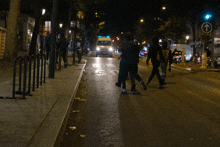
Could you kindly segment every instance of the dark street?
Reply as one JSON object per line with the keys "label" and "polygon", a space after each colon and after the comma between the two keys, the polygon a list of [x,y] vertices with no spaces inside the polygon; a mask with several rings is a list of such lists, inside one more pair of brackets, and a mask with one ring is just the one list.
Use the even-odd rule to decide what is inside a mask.
{"label": "dark street", "polygon": [[[137,89],[141,94],[135,95],[130,91],[131,85],[129,79],[127,82],[127,94],[121,94],[120,89],[114,85],[117,80],[119,65],[117,58],[101,57],[90,57],[85,58],[88,62],[76,96],[81,100],[75,99],[72,110],[79,110],[79,113],[71,112],[61,146],[66,147],[74,146],[81,147],[96,147],[100,146],[115,147],[159,147],[164,146],[169,147],[173,146],[184,147],[194,147],[196,146],[203,147],[207,146],[218,147],[220,143],[219,127],[220,118],[219,111],[220,101],[219,97],[220,80],[218,72],[195,72],[173,68],[171,72],[168,72],[166,80],[167,83],[164,89],[157,89],[158,81],[156,77],[151,81],[145,92],[136,80]],[[144,81],[150,76],[152,66],[147,67],[144,59],[139,64],[139,73]],[[73,131],[68,127],[77,127]]]}

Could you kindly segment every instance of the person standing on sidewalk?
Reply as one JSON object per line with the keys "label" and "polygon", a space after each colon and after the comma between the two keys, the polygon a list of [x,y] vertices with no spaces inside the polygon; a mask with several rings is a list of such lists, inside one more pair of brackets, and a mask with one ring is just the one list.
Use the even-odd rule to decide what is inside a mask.
{"label": "person standing on sidewalk", "polygon": [[46,39],[45,43],[46,49],[46,59],[48,60],[51,46],[51,33],[50,35],[48,31],[47,33]]}
{"label": "person standing on sidewalk", "polygon": [[165,62],[164,59],[163,55],[162,50],[158,43],[159,43],[159,38],[155,37],[152,40],[152,44],[150,48],[149,47],[148,57],[146,61],[146,64],[149,65],[148,63],[151,58],[151,60],[153,67],[152,72],[148,80],[147,84],[147,86],[154,77],[156,75],[159,81],[159,86],[157,88],[159,89],[163,89],[163,80],[161,78],[159,71],[160,61],[158,60],[162,59],[163,61],[161,62]]}
{"label": "person standing on sidewalk", "polygon": [[64,61],[64,66],[66,69],[67,65],[67,52],[68,44],[69,44],[67,39],[65,38],[64,33],[61,33],[60,40],[59,38],[57,45],[59,49],[60,47],[60,49],[62,56],[62,57]]}

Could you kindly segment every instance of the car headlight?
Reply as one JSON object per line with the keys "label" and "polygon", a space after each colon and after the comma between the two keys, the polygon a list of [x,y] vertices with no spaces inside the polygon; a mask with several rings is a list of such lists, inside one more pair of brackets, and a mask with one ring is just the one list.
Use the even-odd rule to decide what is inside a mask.
{"label": "car headlight", "polygon": [[112,46],[111,48],[110,46],[109,51],[113,51]]}
{"label": "car headlight", "polygon": [[101,49],[98,47],[95,49],[98,51]]}

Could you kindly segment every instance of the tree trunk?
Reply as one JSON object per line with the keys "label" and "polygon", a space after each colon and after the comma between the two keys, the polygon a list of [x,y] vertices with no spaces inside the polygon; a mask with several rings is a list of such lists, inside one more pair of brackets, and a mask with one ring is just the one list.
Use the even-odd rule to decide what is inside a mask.
{"label": "tree trunk", "polygon": [[13,59],[17,57],[17,33],[18,19],[20,11],[20,4],[21,0],[11,0],[10,3],[10,9],[8,15],[6,34],[6,46],[4,54],[4,58],[9,61],[13,61]]}

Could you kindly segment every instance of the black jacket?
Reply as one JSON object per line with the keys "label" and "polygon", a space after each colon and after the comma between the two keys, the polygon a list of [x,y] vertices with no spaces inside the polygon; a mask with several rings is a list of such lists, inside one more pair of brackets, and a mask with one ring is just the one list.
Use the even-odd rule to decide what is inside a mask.
{"label": "black jacket", "polygon": [[146,62],[148,65],[149,60],[151,59],[152,64],[155,65],[159,66],[160,64],[160,62],[165,62],[165,60],[162,52],[162,48],[158,45],[159,46],[153,46],[149,48],[148,57]]}

